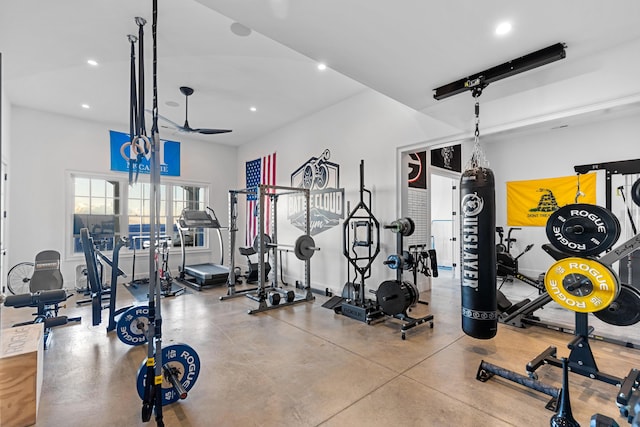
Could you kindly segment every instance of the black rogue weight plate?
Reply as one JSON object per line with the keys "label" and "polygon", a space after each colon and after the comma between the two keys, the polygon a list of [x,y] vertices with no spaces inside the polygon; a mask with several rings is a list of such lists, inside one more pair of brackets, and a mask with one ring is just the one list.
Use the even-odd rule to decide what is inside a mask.
{"label": "black rogue weight plate", "polygon": [[557,249],[565,253],[576,254],[583,256],[597,255],[611,248],[620,235],[621,229],[618,219],[608,210],[597,205],[585,204],[569,204],[555,211],[549,218],[546,225],[546,234],[551,244]]}
{"label": "black rogue weight plate", "polygon": [[636,180],[632,186],[631,197],[634,202],[636,205],[640,206],[640,178]]}
{"label": "black rogue weight plate", "polygon": [[406,281],[388,280],[381,283],[376,292],[377,302],[384,313],[388,315],[395,315],[405,313],[410,307],[418,302],[419,296],[419,292],[416,286],[412,283]]}
{"label": "black rogue weight plate", "polygon": [[630,285],[622,284],[620,292],[616,299],[605,309],[593,313],[596,318],[608,324],[616,326],[629,326],[640,322],[640,291]]}

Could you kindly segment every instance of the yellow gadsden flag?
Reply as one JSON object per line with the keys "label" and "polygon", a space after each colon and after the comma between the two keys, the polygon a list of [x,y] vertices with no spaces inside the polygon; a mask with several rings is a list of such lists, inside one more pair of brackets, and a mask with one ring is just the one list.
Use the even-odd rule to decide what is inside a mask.
{"label": "yellow gadsden flag", "polygon": [[[560,207],[576,202],[576,195],[578,188],[578,176],[572,176],[535,180],[517,181],[507,182],[507,226],[545,226],[549,216]],[[578,198],[578,203],[596,204],[596,173],[590,173],[579,176],[580,190],[585,195]]]}

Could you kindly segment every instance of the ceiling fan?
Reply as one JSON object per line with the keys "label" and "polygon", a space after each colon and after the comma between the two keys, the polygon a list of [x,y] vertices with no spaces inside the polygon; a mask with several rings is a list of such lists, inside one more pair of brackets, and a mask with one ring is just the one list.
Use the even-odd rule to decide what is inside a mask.
{"label": "ceiling fan", "polygon": [[190,88],[191,87],[181,86],[180,91],[185,97],[185,118],[184,125],[180,125],[162,116],[158,115],[158,117],[171,124],[176,127],[179,131],[189,133],[198,133],[207,135],[216,134],[227,133],[232,132],[232,130],[224,129],[198,128],[191,128],[188,122],[188,97],[194,93],[194,89]]}

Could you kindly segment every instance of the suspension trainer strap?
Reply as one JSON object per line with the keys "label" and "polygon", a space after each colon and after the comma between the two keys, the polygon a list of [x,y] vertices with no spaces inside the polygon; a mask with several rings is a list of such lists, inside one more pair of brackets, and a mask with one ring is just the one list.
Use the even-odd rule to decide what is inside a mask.
{"label": "suspension trainer strap", "polygon": [[[146,23],[145,19],[140,17],[136,17],[135,20],[139,27],[139,43],[138,47],[139,51],[138,72],[138,100],[137,105],[138,109],[137,114],[137,123],[136,136],[140,138],[144,136],[146,139],[146,128],[144,112],[145,87],[144,82],[144,30],[143,28]],[[134,146],[132,143],[132,149],[136,149],[136,163],[137,165],[135,177],[135,182],[137,182],[139,173],[139,168],[143,158],[145,157],[147,148],[144,144]],[[140,142],[137,138],[135,142]]]}
{"label": "suspension trainer strap", "polygon": [[137,97],[136,78],[135,55],[135,42],[137,41],[137,37],[133,35],[128,35],[128,39],[130,43],[130,56],[131,60],[130,73],[130,124],[129,133],[130,137],[129,154],[129,184],[133,184],[133,170],[137,160],[133,157],[134,151],[134,147],[133,143],[135,135],[137,134],[138,124]]}
{"label": "suspension trainer strap", "polygon": [[139,37],[138,35],[139,42],[138,47],[139,51],[138,76],[139,80],[138,89],[138,122],[137,135],[146,135],[146,128],[144,116],[144,101],[145,97],[144,74],[144,63],[143,59],[144,55],[144,30],[143,28],[146,23],[145,19],[140,17],[136,17],[135,20],[139,27]]}

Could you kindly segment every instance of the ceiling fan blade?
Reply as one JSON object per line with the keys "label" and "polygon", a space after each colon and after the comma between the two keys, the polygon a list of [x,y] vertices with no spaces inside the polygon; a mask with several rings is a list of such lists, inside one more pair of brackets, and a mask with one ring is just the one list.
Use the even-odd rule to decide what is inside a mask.
{"label": "ceiling fan blade", "polygon": [[232,132],[232,130],[220,129],[196,128],[191,128],[188,121],[188,98],[195,92],[192,88],[185,86],[181,86],[180,91],[185,97],[185,118],[184,125],[181,126],[164,118],[167,121],[175,125],[180,131],[190,133],[196,133],[208,135],[226,133]]}
{"label": "ceiling fan blade", "polygon": [[232,130],[220,129],[215,129],[199,128],[197,129],[189,129],[193,132],[196,132],[202,134],[210,135],[211,134],[216,134],[227,133],[232,132]]}
{"label": "ceiling fan blade", "polygon": [[[158,118],[170,124],[176,128],[179,129],[184,130],[184,127],[163,116],[159,114],[158,113]],[[146,109],[145,110],[146,112],[150,114],[153,114],[152,110]]]}

